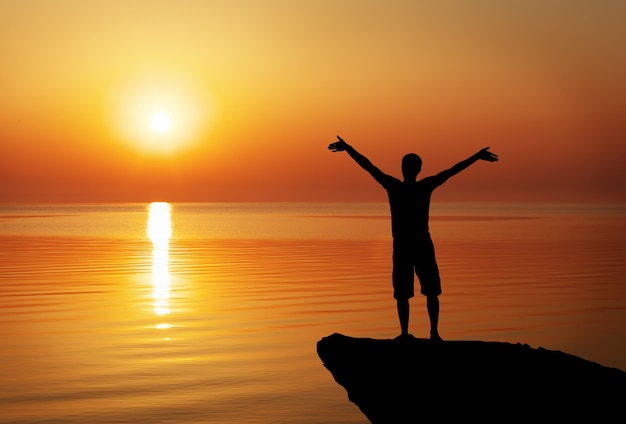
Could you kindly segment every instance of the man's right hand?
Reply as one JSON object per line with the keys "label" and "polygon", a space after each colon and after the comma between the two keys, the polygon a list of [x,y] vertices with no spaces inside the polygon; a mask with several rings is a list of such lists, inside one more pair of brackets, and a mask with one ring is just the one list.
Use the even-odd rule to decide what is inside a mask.
{"label": "man's right hand", "polygon": [[492,162],[498,161],[498,155],[495,154],[489,151],[489,147],[486,147],[482,149],[476,154],[479,159],[487,161]]}
{"label": "man's right hand", "polygon": [[327,148],[333,152],[343,151],[347,149],[347,144],[341,137],[337,135],[337,137],[338,141],[330,144]]}

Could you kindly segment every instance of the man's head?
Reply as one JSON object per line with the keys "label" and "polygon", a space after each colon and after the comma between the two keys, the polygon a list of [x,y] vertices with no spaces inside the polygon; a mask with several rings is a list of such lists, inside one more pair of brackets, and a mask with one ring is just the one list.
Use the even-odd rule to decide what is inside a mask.
{"label": "man's head", "polygon": [[422,164],[422,159],[417,154],[413,153],[409,153],[404,156],[402,160],[402,173],[405,180],[415,180],[417,176],[421,170]]}

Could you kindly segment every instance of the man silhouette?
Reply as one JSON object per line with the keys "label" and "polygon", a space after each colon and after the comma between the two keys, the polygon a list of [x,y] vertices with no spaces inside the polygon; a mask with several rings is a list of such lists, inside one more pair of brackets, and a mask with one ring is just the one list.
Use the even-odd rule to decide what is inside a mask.
{"label": "man silhouette", "polygon": [[414,296],[414,272],[420,283],[420,293],[425,296],[430,325],[430,339],[434,341],[442,341],[438,331],[439,309],[439,296],[442,292],[439,272],[428,224],[430,200],[432,192],[450,178],[479,160],[494,162],[498,160],[498,156],[489,151],[489,147],[484,148],[473,155],[448,169],[420,180],[416,179],[422,167],[422,160],[416,153],[409,153],[402,158],[402,181],[383,172],[337,135],[338,141],[327,146],[332,152],[346,151],[352,159],[366,171],[387,191],[391,215],[393,246],[393,263],[392,280],[401,330],[401,337],[409,336],[409,299]]}

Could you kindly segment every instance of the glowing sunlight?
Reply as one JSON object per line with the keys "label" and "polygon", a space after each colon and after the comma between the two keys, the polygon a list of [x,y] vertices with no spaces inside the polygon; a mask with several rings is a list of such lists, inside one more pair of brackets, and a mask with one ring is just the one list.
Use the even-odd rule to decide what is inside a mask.
{"label": "glowing sunlight", "polygon": [[[171,209],[169,204],[165,202],[154,202],[149,205],[149,211],[147,227],[147,233],[153,245],[153,288],[154,310],[155,314],[159,316],[169,315],[170,311],[169,307],[170,287],[169,262],[169,241],[172,233],[171,216]],[[158,323],[156,328],[161,329],[165,329],[169,328],[169,324],[163,323]]]}
{"label": "glowing sunlight", "polygon": [[170,129],[171,125],[171,120],[169,116],[165,113],[161,112],[157,112],[152,115],[150,119],[150,127],[157,133],[162,133],[166,132]]}
{"label": "glowing sunlight", "polygon": [[113,92],[111,104],[114,128],[120,140],[145,153],[166,155],[178,152],[188,148],[203,140],[214,119],[214,114],[209,97],[203,88],[191,83],[191,79],[178,75],[144,76],[128,80]]}

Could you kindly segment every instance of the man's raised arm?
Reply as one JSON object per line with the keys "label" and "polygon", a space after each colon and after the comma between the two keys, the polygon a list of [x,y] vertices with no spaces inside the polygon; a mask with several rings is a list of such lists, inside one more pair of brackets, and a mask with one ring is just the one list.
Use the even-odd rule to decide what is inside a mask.
{"label": "man's raised arm", "polygon": [[441,172],[436,175],[436,178],[441,179],[440,183],[444,182],[449,178],[459,173],[467,168],[471,165],[479,160],[483,160],[491,162],[494,162],[498,160],[498,156],[495,154],[489,151],[489,147],[485,147],[473,155],[466,159],[456,164],[450,168]]}
{"label": "man's raised arm", "polygon": [[333,152],[346,151],[352,159],[366,171],[371,174],[374,179],[383,185],[383,181],[387,176],[368,159],[357,151],[350,145],[344,141],[341,137],[337,136],[338,141],[331,143],[327,148]]}

